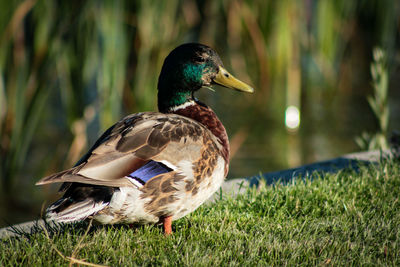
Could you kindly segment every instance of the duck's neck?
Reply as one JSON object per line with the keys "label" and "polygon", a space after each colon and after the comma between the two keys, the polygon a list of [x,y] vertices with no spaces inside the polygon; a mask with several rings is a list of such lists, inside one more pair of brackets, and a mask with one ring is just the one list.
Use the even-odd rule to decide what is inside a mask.
{"label": "duck's neck", "polygon": [[173,108],[169,109],[168,113],[172,113],[184,116],[192,119],[199,122],[205,126],[217,137],[223,148],[222,155],[228,166],[229,162],[229,156],[230,150],[228,137],[225,128],[212,109],[204,104],[197,100],[191,100]]}

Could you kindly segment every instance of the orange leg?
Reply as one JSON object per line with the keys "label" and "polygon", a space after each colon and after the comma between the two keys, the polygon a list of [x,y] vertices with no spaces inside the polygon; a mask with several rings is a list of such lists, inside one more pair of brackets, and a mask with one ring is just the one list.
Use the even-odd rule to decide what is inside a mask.
{"label": "orange leg", "polygon": [[172,230],[171,226],[172,224],[172,216],[167,216],[169,217],[164,217],[163,220],[164,232],[167,237],[168,235],[172,234]]}

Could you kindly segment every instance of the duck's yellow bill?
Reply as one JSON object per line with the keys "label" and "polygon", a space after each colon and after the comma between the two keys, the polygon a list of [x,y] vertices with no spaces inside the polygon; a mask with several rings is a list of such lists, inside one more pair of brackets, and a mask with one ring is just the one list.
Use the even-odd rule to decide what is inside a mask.
{"label": "duck's yellow bill", "polygon": [[220,66],[219,71],[217,75],[214,79],[214,82],[222,86],[232,89],[245,92],[252,93],[255,91],[252,87],[237,79],[227,71],[227,70]]}

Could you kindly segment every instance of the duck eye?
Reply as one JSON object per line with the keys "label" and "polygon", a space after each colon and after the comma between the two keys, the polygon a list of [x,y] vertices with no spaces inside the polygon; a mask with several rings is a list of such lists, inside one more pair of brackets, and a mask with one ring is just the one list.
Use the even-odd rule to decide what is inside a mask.
{"label": "duck eye", "polygon": [[229,78],[229,74],[228,73],[224,73],[224,76],[227,78]]}
{"label": "duck eye", "polygon": [[204,57],[200,56],[197,56],[194,58],[194,62],[199,63],[204,63],[205,61]]}

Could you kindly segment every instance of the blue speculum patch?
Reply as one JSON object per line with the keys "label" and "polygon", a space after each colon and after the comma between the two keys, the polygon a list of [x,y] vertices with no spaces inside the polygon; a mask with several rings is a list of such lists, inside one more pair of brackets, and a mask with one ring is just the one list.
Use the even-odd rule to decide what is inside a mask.
{"label": "blue speculum patch", "polygon": [[171,172],[169,171],[173,170],[169,168],[165,165],[159,162],[154,161],[150,161],[144,165],[140,168],[136,170],[129,175],[128,176],[133,178],[142,184],[144,184],[153,177],[163,173]]}

